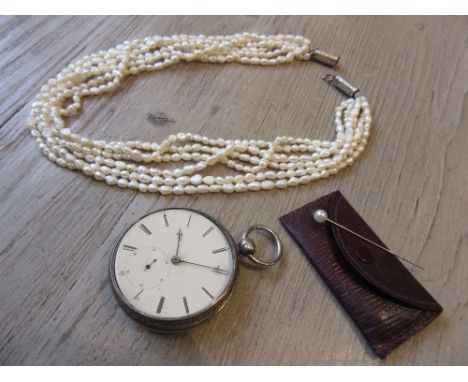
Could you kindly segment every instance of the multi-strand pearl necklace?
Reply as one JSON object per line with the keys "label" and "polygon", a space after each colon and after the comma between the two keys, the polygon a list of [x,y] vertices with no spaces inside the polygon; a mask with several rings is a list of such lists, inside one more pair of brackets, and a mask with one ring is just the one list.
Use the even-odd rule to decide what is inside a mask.
{"label": "multi-strand pearl necklace", "polygon": [[[66,118],[77,113],[82,106],[83,97],[114,91],[127,76],[149,71],[160,70],[180,62],[200,61],[210,63],[237,62],[243,64],[276,65],[298,60],[309,60],[314,53],[310,46],[310,41],[300,36],[283,35],[267,36],[244,33],[228,36],[199,36],[177,35],[169,37],[154,36],[126,42],[107,51],[101,51],[82,58],[67,67],[42,87],[33,104],[28,124],[44,155],[60,166],[80,171],[110,185],[147,192],[158,192],[164,195],[221,192],[229,193],[291,187],[326,177],[351,164],[363,151],[368,139],[371,120],[370,110],[365,97],[355,96],[344,101],[336,108],[334,121],[336,134],[334,142],[282,136],[271,141],[215,139],[197,134],[183,133],[171,135],[161,143],[135,141],[119,142],[90,139],[71,132],[65,125]],[[235,175],[221,176],[202,175],[203,170],[219,163],[235,171]],[[176,168],[161,168],[167,162],[183,162]]]}

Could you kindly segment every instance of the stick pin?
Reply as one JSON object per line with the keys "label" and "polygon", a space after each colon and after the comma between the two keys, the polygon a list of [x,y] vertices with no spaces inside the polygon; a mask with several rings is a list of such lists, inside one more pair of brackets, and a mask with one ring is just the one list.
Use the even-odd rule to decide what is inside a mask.
{"label": "stick pin", "polygon": [[359,234],[340,224],[328,218],[328,215],[326,211],[321,209],[315,211],[313,215],[314,219],[317,223],[324,224],[322,223],[328,222],[338,227],[371,244],[398,258],[411,264],[419,268],[425,270],[422,267],[404,258],[399,256],[388,249],[374,242],[369,239],[364,237]]}

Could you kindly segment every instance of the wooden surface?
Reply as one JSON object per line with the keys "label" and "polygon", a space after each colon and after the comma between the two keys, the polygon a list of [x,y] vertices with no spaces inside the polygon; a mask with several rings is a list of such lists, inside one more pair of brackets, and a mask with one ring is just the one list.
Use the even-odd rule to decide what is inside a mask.
{"label": "wooden surface", "polygon": [[[468,165],[468,62],[467,17],[4,17],[0,18],[0,265],[0,364],[101,364],[202,365],[425,364],[468,364]],[[375,122],[365,154],[351,167],[328,179],[293,189],[244,194],[165,197],[112,188],[80,174],[60,168],[42,156],[25,126],[31,103],[40,86],[75,58],[102,49],[107,49],[127,39],[156,34],[228,34],[245,31],[302,34],[320,47],[342,56],[340,72],[368,98]],[[86,101],[83,114],[71,124],[72,129],[95,138],[159,140],[174,132],[200,132],[214,137],[271,139],[278,135],[333,138],[332,110],[344,98],[319,79],[328,69],[313,63],[298,63],[273,68],[195,63],[129,79],[118,93]],[[135,324],[119,309],[112,294],[106,270],[113,245],[129,224],[149,211],[168,206],[190,206],[204,211],[219,219],[236,237],[252,223],[265,223],[279,232],[285,247],[285,259],[278,267],[264,273],[242,267],[237,287],[228,305],[214,320],[186,334],[174,336],[156,335]],[[373,355],[358,331],[277,220],[282,215],[335,189],[339,189],[392,249],[426,268],[411,271],[445,308],[441,317],[382,361]]]}

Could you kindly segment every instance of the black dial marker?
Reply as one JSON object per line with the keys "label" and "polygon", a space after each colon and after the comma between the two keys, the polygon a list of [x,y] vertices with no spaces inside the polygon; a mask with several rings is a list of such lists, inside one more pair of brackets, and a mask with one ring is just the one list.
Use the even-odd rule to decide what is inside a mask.
{"label": "black dial marker", "polygon": [[156,313],[161,313],[165,299],[165,298],[163,295],[160,299],[157,309]]}
{"label": "black dial marker", "polygon": [[187,227],[188,229],[191,219],[192,215],[190,215],[188,220]]}
{"label": "black dial marker", "polygon": [[226,247],[222,247],[224,248],[220,248],[212,251],[213,254],[215,254],[223,252],[228,250],[228,248]]}
{"label": "black dial marker", "polygon": [[183,301],[186,313],[188,314],[189,313],[189,309],[186,297],[183,297]]}
{"label": "black dial marker", "polygon": [[169,227],[169,223],[168,220],[166,213],[163,214],[166,227]]}
{"label": "black dial marker", "polygon": [[225,270],[220,268],[220,266],[218,266],[215,268],[215,272],[226,275],[229,275],[229,272]]}
{"label": "black dial marker", "polygon": [[123,249],[131,251],[135,251],[137,248],[129,245],[123,245]]}
{"label": "black dial marker", "polygon": [[139,225],[139,228],[143,230],[146,234],[151,235],[152,233],[148,228],[147,226],[142,223],[142,224]]}
{"label": "black dial marker", "polygon": [[134,298],[134,299],[138,299],[139,295],[145,290],[142,289]]}
{"label": "black dial marker", "polygon": [[200,288],[212,299],[214,299],[214,297],[209,293],[205,287]]}
{"label": "black dial marker", "polygon": [[203,237],[206,237],[212,230],[213,232],[214,227],[210,227],[203,235]]}

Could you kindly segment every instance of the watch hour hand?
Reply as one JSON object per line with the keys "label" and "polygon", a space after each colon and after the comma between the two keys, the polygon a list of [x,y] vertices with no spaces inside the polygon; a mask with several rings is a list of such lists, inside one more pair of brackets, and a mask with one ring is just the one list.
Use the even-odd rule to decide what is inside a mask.
{"label": "watch hour hand", "polygon": [[179,227],[179,230],[176,235],[177,235],[178,239],[177,240],[177,247],[175,256],[172,258],[173,262],[174,263],[178,262],[180,259],[178,254],[179,252],[181,238],[183,235],[181,230]]}

